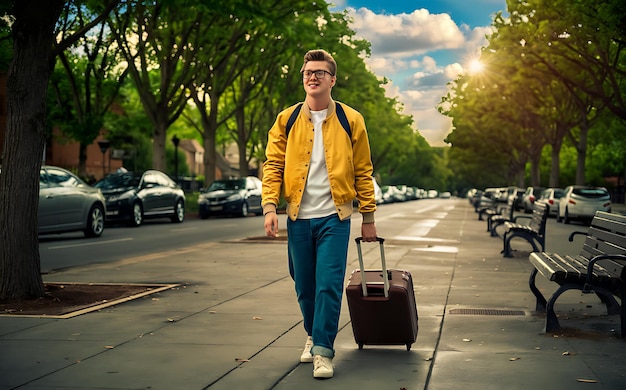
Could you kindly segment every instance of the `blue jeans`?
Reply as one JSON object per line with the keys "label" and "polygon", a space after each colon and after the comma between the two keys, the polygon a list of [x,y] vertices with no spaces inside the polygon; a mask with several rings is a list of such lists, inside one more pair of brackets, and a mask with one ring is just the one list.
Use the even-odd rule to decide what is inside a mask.
{"label": "blue jeans", "polygon": [[333,357],[335,352],[333,346],[338,330],[338,326],[343,292],[348,246],[350,234],[350,219],[341,221],[336,214],[327,217],[310,219],[287,220],[289,270],[294,281],[298,301],[304,320],[304,326],[308,335],[312,336],[314,345],[311,354]]}

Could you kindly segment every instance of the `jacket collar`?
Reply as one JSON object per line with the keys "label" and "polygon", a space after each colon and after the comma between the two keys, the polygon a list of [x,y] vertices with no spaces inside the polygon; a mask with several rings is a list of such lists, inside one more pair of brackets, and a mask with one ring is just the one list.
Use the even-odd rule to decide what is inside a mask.
{"label": "jacket collar", "polygon": [[[331,98],[329,102],[327,116],[327,118],[332,116],[335,113],[336,109],[336,102]],[[311,112],[310,108],[306,102],[306,100],[303,104],[302,111],[310,121],[311,118]]]}

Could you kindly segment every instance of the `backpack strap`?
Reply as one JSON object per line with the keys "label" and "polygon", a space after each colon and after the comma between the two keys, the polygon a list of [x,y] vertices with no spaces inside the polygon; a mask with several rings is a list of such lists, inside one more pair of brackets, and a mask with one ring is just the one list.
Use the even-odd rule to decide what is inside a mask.
{"label": "backpack strap", "polygon": [[295,122],[299,114],[302,107],[302,103],[299,103],[292,113],[291,114],[287,122],[286,127],[286,138],[288,138],[289,133]]}
{"label": "backpack strap", "polygon": [[[337,116],[342,126],[351,140],[352,134],[350,125],[346,115],[345,111],[340,103],[336,103],[336,110]],[[289,133],[295,122],[300,112],[302,107],[302,103],[299,103],[291,114],[287,122],[285,130],[286,132],[286,136],[288,139]]]}
{"label": "backpack strap", "polygon": [[348,135],[351,140],[352,136],[351,128],[344,110],[341,104],[340,103],[336,103],[336,110],[338,118],[342,126]]}

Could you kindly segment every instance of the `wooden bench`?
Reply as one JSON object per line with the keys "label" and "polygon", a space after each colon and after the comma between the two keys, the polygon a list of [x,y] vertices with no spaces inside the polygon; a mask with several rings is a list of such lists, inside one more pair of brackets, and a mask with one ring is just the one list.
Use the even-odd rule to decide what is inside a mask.
{"label": "wooden bench", "polygon": [[502,205],[498,208],[497,213],[489,213],[487,220],[487,229],[490,233],[491,236],[497,236],[496,228],[506,222],[511,222],[509,221],[517,222],[517,218],[531,218],[528,216],[519,216],[514,219],[514,207],[510,204],[507,203]]}
{"label": "wooden bench", "polygon": [[[552,332],[560,328],[554,309],[555,302],[562,293],[571,289],[577,289],[585,293],[595,293],[607,307],[608,314],[619,314],[621,321],[621,338],[626,337],[626,305],[622,302],[626,294],[626,216],[602,212],[597,212],[592,221],[588,232],[574,232],[569,236],[569,241],[573,241],[573,237],[578,234],[586,234],[586,238],[581,251],[578,255],[574,256],[535,252],[530,254],[529,259],[534,268],[530,275],[529,286],[536,298],[536,311],[546,311],[546,332]],[[547,301],[537,288],[535,283],[536,273],[541,273],[546,279],[556,282],[560,286]],[[618,303],[614,297],[620,298],[622,305]]]}
{"label": "wooden bench", "polygon": [[516,237],[522,238],[529,242],[533,248],[533,252],[537,252],[540,250],[537,244],[541,246],[541,251],[545,251],[545,238],[546,226],[548,215],[548,210],[544,204],[536,204],[534,206],[533,213],[528,224],[522,224],[511,221],[504,222],[505,228],[505,232],[503,236],[503,242],[504,248],[502,252],[505,257],[513,257],[511,251],[511,240]]}

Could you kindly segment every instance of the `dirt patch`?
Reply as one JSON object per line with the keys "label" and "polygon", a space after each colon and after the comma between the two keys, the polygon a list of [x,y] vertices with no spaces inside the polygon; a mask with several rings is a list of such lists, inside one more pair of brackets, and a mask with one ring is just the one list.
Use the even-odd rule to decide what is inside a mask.
{"label": "dirt patch", "polygon": [[81,283],[45,283],[45,296],[40,298],[19,300],[6,300],[0,301],[0,315],[23,315],[60,317],[68,318],[74,315],[82,314],[86,312],[114,305],[177,286],[176,285],[152,284],[111,284]]}

